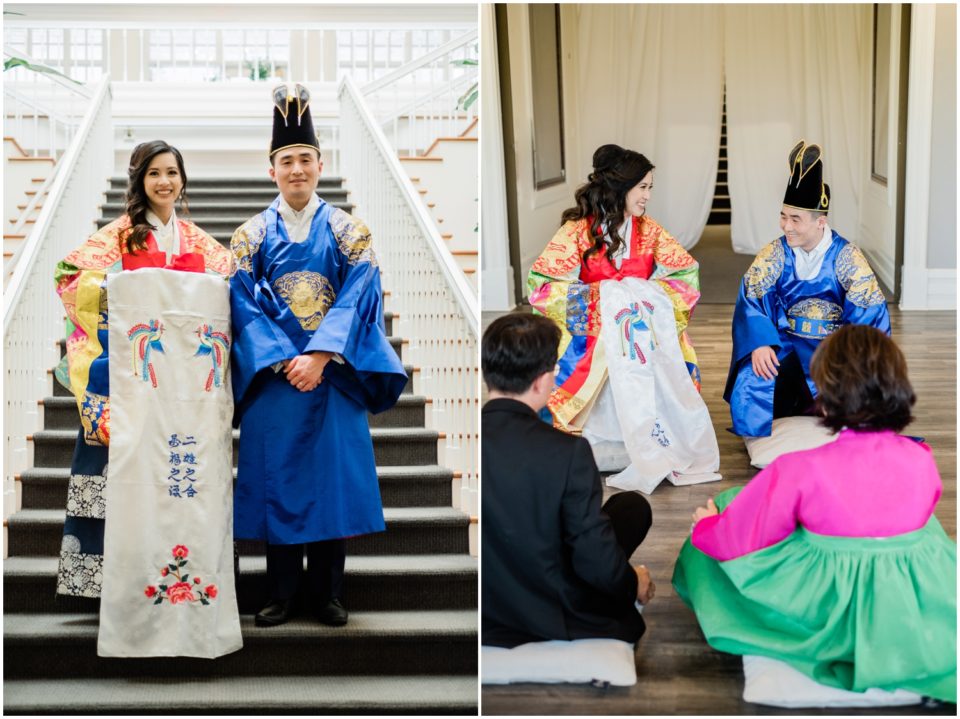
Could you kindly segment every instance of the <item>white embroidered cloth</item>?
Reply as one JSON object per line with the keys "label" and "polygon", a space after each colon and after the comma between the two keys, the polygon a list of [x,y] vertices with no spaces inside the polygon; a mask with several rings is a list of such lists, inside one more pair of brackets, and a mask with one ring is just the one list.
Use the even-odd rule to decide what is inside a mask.
{"label": "white embroidered cloth", "polygon": [[637,278],[626,278],[620,281],[606,280],[600,286],[601,337],[608,367],[608,377],[621,433],[630,461],[626,469],[607,478],[607,484],[613,487],[650,493],[665,479],[678,486],[719,480],[719,448],[707,407],[691,381],[679,345],[671,300],[657,283]]}
{"label": "white embroidered cloth", "polygon": [[98,649],[99,656],[132,657],[165,656],[216,657],[242,648],[233,572],[232,501],[232,392],[229,379],[230,313],[228,284],[214,275],[149,268],[109,275],[108,283],[111,410],[110,479],[107,484],[103,582]]}

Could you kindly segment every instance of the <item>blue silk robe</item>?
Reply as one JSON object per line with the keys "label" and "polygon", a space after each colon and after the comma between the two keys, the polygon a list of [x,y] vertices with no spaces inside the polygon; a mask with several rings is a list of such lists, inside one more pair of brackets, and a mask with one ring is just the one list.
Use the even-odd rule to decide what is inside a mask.
{"label": "blue silk robe", "polygon": [[[234,499],[234,530],[236,538],[259,539],[274,544],[298,544],[383,531],[385,527],[367,414],[393,407],[407,380],[402,364],[385,337],[379,269],[365,224],[321,200],[304,243],[291,242],[279,213],[279,196],[268,209],[239,227],[230,243],[238,266],[231,280],[231,305],[234,340],[231,358],[236,423],[241,429],[238,475]],[[311,350],[338,353],[344,362],[330,361],[324,369],[323,380],[313,392],[298,392],[273,365]]]}
{"label": "blue silk robe", "polygon": [[743,277],[733,319],[733,354],[723,399],[730,403],[734,433],[743,436],[769,436],[772,428],[775,379],[768,380],[753,374],[751,352],[761,346],[773,346],[781,362],[792,353],[796,353],[812,396],[816,398],[817,390],[810,376],[810,359],[821,340],[843,324],[862,324],[872,326],[890,334],[890,322],[885,299],[874,274],[861,250],[833,231],[833,242],[824,256],[819,273],[809,280],[801,280],[796,276],[793,252],[783,235],[762,249]]}

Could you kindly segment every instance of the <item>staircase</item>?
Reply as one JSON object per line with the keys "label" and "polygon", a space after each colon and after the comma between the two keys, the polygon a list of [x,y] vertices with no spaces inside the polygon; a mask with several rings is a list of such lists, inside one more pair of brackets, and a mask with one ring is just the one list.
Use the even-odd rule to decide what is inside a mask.
{"label": "staircase", "polygon": [[[438,432],[424,428],[427,399],[413,393],[417,368],[405,366],[411,379],[395,408],[369,418],[388,531],[348,540],[344,603],[350,612],[350,624],[339,629],[320,625],[306,613],[280,628],[254,628],[252,616],[267,600],[265,561],[262,543],[239,541],[240,571],[237,581],[244,649],[217,659],[106,659],[95,656],[99,602],[55,595],[55,582],[71,456],[79,424],[74,399],[54,381],[53,395],[42,398],[44,429],[33,436],[34,466],[18,477],[23,508],[8,519],[9,558],[4,563],[4,712],[11,714],[78,713],[169,713],[172,707],[202,714],[475,714],[477,710],[477,563],[468,553],[468,517],[450,506],[453,472],[436,464]],[[228,243],[234,229],[273,200],[277,189],[267,180],[209,178],[189,181],[190,217],[222,243]],[[122,213],[124,179],[113,178],[99,226]],[[318,193],[333,205],[352,210],[339,178],[322,178]],[[391,336],[391,345],[402,354],[403,340]],[[392,313],[386,312],[387,332],[391,335]],[[239,433],[234,432],[234,461]]]}
{"label": "staircase", "polygon": [[477,210],[478,194],[464,191],[464,178],[478,177],[477,168],[477,120],[475,120],[458,136],[436,138],[421,156],[399,155],[400,163],[418,191],[448,248],[473,287],[477,289],[478,253]]}
{"label": "staircase", "polygon": [[714,197],[707,223],[709,225],[731,225],[731,205],[729,193],[727,169],[727,134],[726,113],[725,92],[724,97],[718,165],[718,171],[716,181]]}
{"label": "staircase", "polygon": [[4,147],[4,282],[10,276],[16,256],[33,227],[43,203],[38,201],[26,217],[23,216],[38,190],[55,171],[57,162],[54,157],[30,155],[13,136],[4,136]]}

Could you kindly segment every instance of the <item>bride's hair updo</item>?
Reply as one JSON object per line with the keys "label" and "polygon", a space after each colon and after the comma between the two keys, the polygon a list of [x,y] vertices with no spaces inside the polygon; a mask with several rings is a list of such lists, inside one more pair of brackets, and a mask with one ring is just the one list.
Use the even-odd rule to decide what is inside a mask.
{"label": "bride's hair updo", "polygon": [[[624,243],[618,229],[623,222],[626,194],[654,169],[654,165],[642,154],[613,144],[607,144],[598,148],[593,154],[593,172],[588,176],[587,183],[578,188],[575,194],[576,206],[565,210],[562,215],[562,222],[592,217],[588,230],[593,245],[583,254],[584,261],[606,244],[608,256],[616,253]],[[603,226],[607,228],[608,241],[604,239]]]}

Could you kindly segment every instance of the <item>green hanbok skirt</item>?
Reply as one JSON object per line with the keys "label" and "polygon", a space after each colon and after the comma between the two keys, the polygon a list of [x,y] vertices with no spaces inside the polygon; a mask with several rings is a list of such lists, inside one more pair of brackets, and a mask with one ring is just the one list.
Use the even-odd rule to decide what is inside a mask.
{"label": "green hanbok skirt", "polygon": [[[688,537],[680,553],[672,581],[680,598],[694,610],[708,644],[719,651],[743,655],[760,655],[782,660],[823,685],[859,692],[874,687],[887,690],[901,689],[956,703],[957,648],[956,643],[956,546],[932,515],[926,526],[916,531],[886,538],[857,538],[817,535],[801,527],[779,543],[731,560],[719,562],[694,547]],[[740,487],[720,493],[714,501],[721,510],[730,503]]]}

